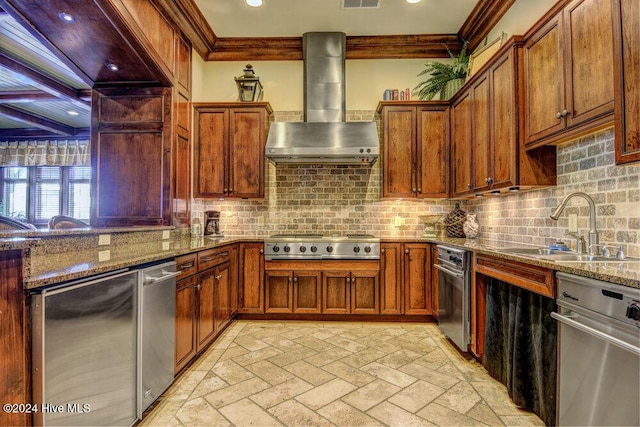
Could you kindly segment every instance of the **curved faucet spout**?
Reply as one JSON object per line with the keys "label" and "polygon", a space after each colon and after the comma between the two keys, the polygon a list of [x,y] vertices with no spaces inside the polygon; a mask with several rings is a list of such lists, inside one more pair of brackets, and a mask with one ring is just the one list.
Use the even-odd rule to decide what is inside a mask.
{"label": "curved faucet spout", "polygon": [[577,196],[586,200],[589,206],[589,254],[594,255],[599,242],[598,233],[596,226],[596,213],[595,204],[592,198],[587,194],[583,192],[574,192],[566,195],[550,216],[550,219],[557,220],[564,209],[569,200]]}

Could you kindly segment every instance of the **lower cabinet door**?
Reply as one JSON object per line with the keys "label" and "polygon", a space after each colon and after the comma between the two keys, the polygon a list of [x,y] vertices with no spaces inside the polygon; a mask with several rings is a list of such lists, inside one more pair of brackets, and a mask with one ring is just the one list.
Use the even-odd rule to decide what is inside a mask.
{"label": "lower cabinet door", "polygon": [[175,338],[175,367],[174,372],[177,373],[194,357],[197,352],[196,343],[196,292],[197,276],[192,276],[178,282],[176,288]]}
{"label": "lower cabinet door", "polygon": [[317,271],[297,271],[293,273],[293,313],[321,313],[321,272]]}
{"label": "lower cabinet door", "polygon": [[326,271],[323,278],[322,295],[322,313],[329,314],[348,314],[350,310],[350,285],[351,273],[348,271]]}
{"label": "lower cabinet door", "polygon": [[265,313],[293,313],[292,281],[292,273],[289,271],[265,271]]}
{"label": "lower cabinet door", "polygon": [[431,253],[429,244],[415,243],[404,243],[405,252],[404,271],[405,315],[430,315],[432,312],[431,293]]}
{"label": "lower cabinet door", "polygon": [[197,294],[197,318],[196,337],[197,351],[199,351],[212,341],[216,334],[214,313],[215,295],[216,289],[215,268],[211,268],[198,275],[199,279],[196,286]]}
{"label": "lower cabinet door", "polygon": [[230,322],[231,314],[231,291],[230,287],[231,281],[231,262],[229,261],[219,265],[215,269],[214,279],[215,279],[214,308],[215,330],[217,334],[220,331]]}
{"label": "lower cabinet door", "polygon": [[351,287],[351,301],[350,312],[353,314],[379,314],[379,271],[353,271],[351,275],[350,283]]}

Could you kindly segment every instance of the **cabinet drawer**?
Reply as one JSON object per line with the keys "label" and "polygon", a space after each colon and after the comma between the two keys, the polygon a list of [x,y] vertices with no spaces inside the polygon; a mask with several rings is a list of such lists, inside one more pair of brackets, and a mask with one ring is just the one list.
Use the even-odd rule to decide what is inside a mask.
{"label": "cabinet drawer", "polygon": [[179,280],[194,274],[197,272],[197,254],[196,253],[180,256],[175,258],[176,264],[176,270],[181,273],[175,279]]}
{"label": "cabinet drawer", "polygon": [[475,272],[481,274],[497,279],[510,284],[551,298],[555,298],[555,284],[553,271],[546,268],[518,262],[509,260],[481,255],[476,255],[475,260]]}
{"label": "cabinet drawer", "polygon": [[227,246],[216,248],[202,251],[198,253],[198,271],[202,271],[208,268],[213,267],[225,261],[230,260],[231,256],[231,252]]}

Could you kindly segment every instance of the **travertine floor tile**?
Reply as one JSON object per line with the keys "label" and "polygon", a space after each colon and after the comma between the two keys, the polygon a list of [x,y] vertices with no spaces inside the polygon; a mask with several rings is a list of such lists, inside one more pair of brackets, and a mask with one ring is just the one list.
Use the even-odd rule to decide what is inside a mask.
{"label": "travertine floor tile", "polygon": [[373,362],[361,368],[363,371],[400,387],[406,387],[416,381],[415,377],[409,375],[389,367],[381,364],[377,362]]}
{"label": "travertine floor tile", "polygon": [[367,414],[375,418],[388,426],[408,427],[415,426],[424,426],[433,425],[426,420],[407,411],[397,406],[385,401],[367,411]]}
{"label": "travertine floor tile", "polygon": [[314,388],[314,386],[297,377],[260,392],[249,397],[260,406],[266,409],[295,397],[309,390]]}
{"label": "travertine floor tile", "polygon": [[176,418],[185,425],[204,425],[227,426],[231,425],[227,419],[226,419],[204,399],[200,398],[187,401],[178,411],[176,414]]}
{"label": "travertine floor tile", "polygon": [[362,411],[366,411],[401,390],[401,388],[380,379],[376,379],[376,380],[350,393],[342,398],[343,401],[352,406]]}
{"label": "travertine floor tile", "polygon": [[431,403],[418,412],[417,415],[435,425],[442,426],[482,426],[486,425],[477,420],[435,403]]}
{"label": "travertine floor tile", "polygon": [[304,405],[294,400],[288,400],[267,410],[284,424],[291,426],[330,426],[332,423],[317,413],[308,408]]}
{"label": "travertine floor tile", "polygon": [[234,321],[205,354],[180,376],[140,424],[144,426],[162,426],[289,425],[293,426],[330,425],[347,426],[506,425],[541,426],[540,418],[516,407],[509,398],[505,387],[492,379],[478,362],[464,359],[432,324],[340,322]]}
{"label": "travertine floor tile", "polygon": [[[278,426],[283,425],[270,414],[248,399],[243,399],[218,409],[219,412],[232,422],[234,425],[241,426]],[[210,423],[205,425],[213,426],[216,424]]]}
{"label": "travertine floor tile", "polygon": [[388,399],[392,403],[410,412],[414,413],[444,393],[446,391],[439,387],[425,381],[419,380]]}
{"label": "travertine floor tile", "polygon": [[353,407],[345,403],[340,400],[336,400],[320,409],[317,412],[336,425],[341,426],[383,426],[384,424]]}
{"label": "travertine floor tile", "polygon": [[283,368],[315,386],[321,385],[335,378],[335,376],[305,361],[298,361],[283,367]]}
{"label": "travertine floor tile", "polygon": [[343,380],[337,378],[306,392],[296,397],[295,399],[310,408],[316,410],[356,389],[355,386]]}

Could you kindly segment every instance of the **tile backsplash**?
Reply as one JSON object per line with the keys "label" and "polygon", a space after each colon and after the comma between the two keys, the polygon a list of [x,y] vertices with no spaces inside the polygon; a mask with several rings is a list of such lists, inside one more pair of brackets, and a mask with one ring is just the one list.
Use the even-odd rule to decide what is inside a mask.
{"label": "tile backsplash", "polygon": [[[381,200],[381,159],[372,166],[287,165],[277,166],[267,163],[266,172],[266,195],[264,199],[237,200],[233,199],[195,199],[192,207],[194,216],[202,222],[205,210],[221,210],[221,229],[228,234],[260,237],[272,234],[297,232],[330,234],[367,233],[386,237],[410,238],[422,236],[424,226],[419,219],[420,215],[447,214],[459,201],[438,199],[420,200]],[[640,227],[640,166],[616,166],[614,162],[614,136],[612,128],[562,145],[558,147],[558,187],[460,202],[464,210],[478,215],[482,236],[543,245],[562,239],[575,248],[573,239],[563,236],[569,224],[567,214],[578,213],[578,229],[585,237],[588,226],[588,209],[585,201],[577,198],[572,199],[558,221],[550,220],[549,215],[565,195],[575,191],[582,191],[593,197],[597,207],[597,224],[601,242],[624,246],[625,252],[631,256],[640,256],[638,234]],[[374,119],[374,111],[351,111],[346,115],[349,121],[369,121]],[[302,112],[274,112],[274,121],[302,121]]]}

